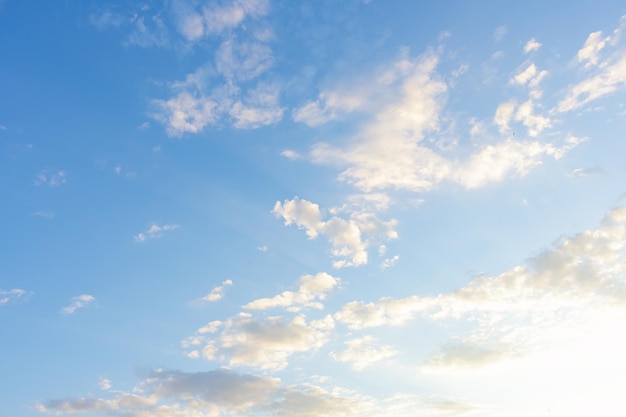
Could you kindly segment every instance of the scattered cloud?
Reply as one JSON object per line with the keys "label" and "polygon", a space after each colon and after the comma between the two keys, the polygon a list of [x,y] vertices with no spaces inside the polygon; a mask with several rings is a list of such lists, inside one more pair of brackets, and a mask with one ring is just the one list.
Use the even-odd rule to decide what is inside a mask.
{"label": "scattered cloud", "polygon": [[38,186],[46,185],[50,187],[56,187],[65,184],[67,181],[67,175],[65,171],[61,170],[55,172],[50,170],[42,170],[36,177],[34,183],[37,187]]}
{"label": "scattered cloud", "polygon": [[396,265],[400,258],[399,255],[394,255],[393,257],[385,259],[381,262],[380,266],[383,270],[387,269]]}
{"label": "scattered cloud", "polygon": [[222,282],[222,285],[214,287],[212,291],[203,297],[198,300],[201,302],[215,302],[221,300],[223,296],[224,290],[226,286],[232,286],[233,284],[232,280],[229,279]]}
{"label": "scattered cloud", "polygon": [[8,290],[4,290],[0,288],[0,307],[14,302],[25,300],[33,293],[22,289],[16,289],[18,288]]}
{"label": "scattered cloud", "polygon": [[134,241],[138,243],[142,243],[149,239],[154,239],[162,237],[163,233],[176,229],[180,227],[180,225],[159,225],[154,223],[144,232],[142,232],[134,236]]}
{"label": "scattered cloud", "polygon": [[[320,234],[325,234],[333,247],[332,251],[333,257],[340,258],[332,263],[335,268],[364,265],[368,263],[368,256],[367,249],[371,243],[381,240],[396,239],[397,233],[394,229],[397,222],[393,219],[389,221],[380,221],[373,212],[367,211],[349,210],[349,218],[345,219],[338,216],[332,216],[327,221],[322,221],[322,212],[317,204],[296,197],[291,200],[286,200],[282,203],[277,201],[272,212],[279,218],[283,218],[286,225],[296,224],[300,229],[304,229],[309,239],[314,239]],[[346,209],[339,208],[333,211],[337,214]]]}
{"label": "scattered cloud", "polygon": [[71,304],[61,309],[61,315],[69,315],[74,314],[78,310],[86,307],[91,304],[95,301],[95,297],[91,295],[87,294],[83,294],[72,298]]}

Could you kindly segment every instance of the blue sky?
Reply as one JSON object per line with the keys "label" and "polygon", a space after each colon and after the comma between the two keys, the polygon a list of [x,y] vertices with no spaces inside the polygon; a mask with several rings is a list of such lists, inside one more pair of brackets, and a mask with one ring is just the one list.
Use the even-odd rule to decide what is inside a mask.
{"label": "blue sky", "polygon": [[626,307],[626,6],[621,2],[437,2],[382,1],[186,0],[126,2],[0,0],[0,215],[0,387],[3,416],[73,415],[126,417],[317,416],[337,417],[480,416],[618,416],[623,402]]}

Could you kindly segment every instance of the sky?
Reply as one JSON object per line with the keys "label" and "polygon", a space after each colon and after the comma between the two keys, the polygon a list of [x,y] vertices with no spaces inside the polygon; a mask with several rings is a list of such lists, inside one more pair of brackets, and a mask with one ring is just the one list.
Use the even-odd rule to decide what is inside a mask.
{"label": "sky", "polygon": [[426,2],[392,0],[233,0],[61,1],[2,0],[0,6],[0,404],[2,416],[207,417],[622,416],[626,368],[626,80],[626,6],[622,1]]}

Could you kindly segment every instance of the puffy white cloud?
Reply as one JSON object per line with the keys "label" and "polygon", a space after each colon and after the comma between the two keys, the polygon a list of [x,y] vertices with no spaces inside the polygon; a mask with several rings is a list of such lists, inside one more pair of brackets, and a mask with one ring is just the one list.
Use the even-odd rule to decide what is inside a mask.
{"label": "puffy white cloud", "polygon": [[351,363],[353,368],[358,371],[375,363],[383,361],[397,355],[398,352],[391,346],[378,346],[378,342],[373,336],[366,336],[364,337],[350,340],[345,342],[347,349],[339,353],[331,353],[331,357],[338,361]]}
{"label": "puffy white cloud", "polygon": [[285,291],[271,298],[263,298],[257,299],[243,306],[244,309],[253,310],[263,310],[281,307],[286,308],[290,311],[298,311],[303,307],[312,307],[322,309],[323,305],[317,300],[324,300],[328,292],[339,284],[340,280],[326,273],[322,272],[315,275],[304,275],[299,280],[299,287],[297,291]]}
{"label": "puffy white cloud", "polygon": [[[489,135],[485,125],[473,118],[472,138],[479,134],[490,139],[473,140],[469,147],[464,147],[463,154],[447,147],[436,146],[439,142],[436,138],[446,133],[441,129],[442,120],[455,124],[441,117],[450,87],[436,72],[440,52],[429,50],[413,60],[406,50],[397,61],[387,65],[390,69],[382,76],[370,77],[366,89],[369,104],[353,108],[372,114],[343,148],[321,142],[312,147],[309,157],[314,163],[334,165],[342,170],[338,178],[369,194],[374,190],[401,189],[419,192],[428,191],[445,182],[458,183],[469,188],[477,187],[512,176],[521,176],[529,172],[528,168],[541,164],[546,157],[560,155],[572,148],[569,143],[563,144],[512,139]],[[538,112],[542,105],[535,101],[543,95],[537,88],[548,71],[539,71],[532,62],[511,79],[511,83],[529,86],[531,99],[519,104],[515,98],[505,101],[497,107],[493,121],[502,135],[510,132],[512,124],[518,123],[526,128],[530,137],[536,137],[552,127],[552,120],[546,115]],[[486,170],[476,162],[488,157],[491,152],[500,152],[507,157],[497,163],[502,167],[493,175],[484,175]],[[476,173],[468,172],[474,168],[479,169]],[[346,106],[342,111],[352,110]],[[508,161],[511,165],[501,166]]]}
{"label": "puffy white cloud", "polygon": [[71,304],[61,309],[61,314],[65,315],[69,315],[74,314],[78,310],[86,307],[91,304],[95,301],[95,297],[91,295],[87,294],[83,294],[72,298]]}
{"label": "puffy white cloud", "polygon": [[[343,211],[349,211],[349,216],[347,220],[338,216],[333,216],[323,222],[321,210],[317,204],[296,197],[291,200],[286,200],[282,203],[277,201],[272,212],[278,217],[282,217],[286,225],[296,224],[300,228],[305,230],[310,239],[314,239],[321,233],[327,236],[333,247],[332,251],[333,257],[340,258],[332,264],[337,268],[362,265],[368,263],[368,256],[367,249],[372,241],[392,239],[398,237],[394,229],[396,220],[382,221],[377,218],[375,214],[366,210],[359,211],[353,208],[342,207],[330,211],[337,214]],[[372,197],[376,200],[381,201],[379,197]]]}
{"label": "puffy white cloud", "polygon": [[219,333],[214,336],[201,329],[192,337],[185,339],[182,343],[183,347],[202,348],[202,356],[207,359],[224,361],[231,366],[249,366],[267,370],[278,370],[283,369],[287,366],[289,357],[295,353],[314,351],[326,344],[328,337],[328,332],[331,328],[328,320],[307,322],[304,316],[296,316],[290,319],[284,316],[273,316],[262,319],[258,319],[248,313],[240,313],[217,326],[212,326],[208,329]]}
{"label": "puffy white cloud", "polygon": [[174,230],[180,227],[180,225],[159,225],[154,223],[144,232],[142,232],[134,236],[134,241],[138,243],[142,243],[149,239],[153,239],[162,237],[163,233],[169,231]]}
{"label": "puffy white cloud", "polygon": [[4,290],[0,288],[0,306],[6,305],[20,300],[25,300],[28,296],[33,293],[22,289],[16,288],[8,290]]}

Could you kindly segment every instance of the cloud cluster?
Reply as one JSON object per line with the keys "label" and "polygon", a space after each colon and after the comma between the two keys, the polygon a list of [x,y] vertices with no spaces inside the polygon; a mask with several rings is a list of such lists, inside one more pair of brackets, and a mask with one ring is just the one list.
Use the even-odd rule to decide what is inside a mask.
{"label": "cloud cluster", "polygon": [[312,384],[286,385],[278,378],[248,374],[241,374],[223,368],[209,371],[191,373],[176,370],[158,369],[147,372],[132,392],[114,391],[108,398],[84,397],[61,399],[51,399],[39,402],[36,407],[39,412],[53,414],[101,414],[116,417],[142,417],[146,416],[169,417],[212,417],[225,416],[242,417],[254,415],[261,417],[286,417],[291,416],[314,417],[349,417],[353,416],[368,417],[388,416],[399,417],[411,417],[418,413],[454,416],[474,411],[479,407],[473,404],[452,398],[438,397],[421,397],[405,394],[395,394],[381,400],[359,394],[341,387],[326,388]]}
{"label": "cloud cluster", "polygon": [[[202,357],[206,359],[226,363],[230,366],[246,366],[275,371],[286,368],[289,359],[293,354],[316,351],[327,343],[330,331],[334,328],[334,320],[328,315],[317,320],[309,320],[301,311],[305,308],[323,309],[321,301],[325,299],[328,293],[340,283],[339,279],[323,272],[315,275],[303,275],[298,281],[298,291],[285,291],[273,297],[256,299],[243,306],[244,311],[223,321],[215,320],[197,330],[195,334],[183,340],[181,344],[187,351],[187,356],[194,358]],[[290,314],[283,314],[261,317],[251,314],[273,309],[279,309]]]}
{"label": "cloud cluster", "polygon": [[[471,145],[469,155],[455,156],[454,145],[449,149],[437,145],[437,138],[446,132],[442,123],[447,97],[453,84],[436,72],[441,53],[431,49],[412,59],[405,49],[399,58],[377,74],[369,77],[362,88],[354,87],[322,92],[318,101],[307,103],[294,112],[294,119],[313,126],[336,119],[350,112],[361,112],[369,116],[345,146],[340,147],[325,143],[314,144],[308,156],[313,163],[334,165],[342,169],[338,178],[367,193],[376,190],[396,189],[422,192],[430,190],[445,182],[457,183],[467,188],[475,188],[513,176],[523,176],[548,157],[559,158],[579,142],[567,139],[551,142],[541,140],[515,139],[508,137],[511,122],[520,123],[527,131],[529,137],[535,138],[553,125],[548,115],[540,114],[541,107],[536,100],[542,96],[538,86],[548,73],[544,70],[540,72],[534,63],[528,63],[511,78],[511,84],[530,87],[529,98],[520,104],[514,99],[504,102],[496,109],[493,122],[500,134],[486,135],[488,126],[474,119],[471,137],[479,133],[487,137]],[[538,47],[530,43],[531,50]]]}
{"label": "cloud cluster", "polygon": [[396,225],[396,220],[381,221],[373,212],[342,208],[336,208],[330,212],[339,213],[348,210],[349,218],[345,219],[336,215],[331,217],[324,221],[319,205],[296,197],[291,200],[277,201],[272,212],[279,218],[282,218],[287,226],[293,224],[304,230],[310,239],[314,239],[320,234],[326,235],[333,247],[332,254],[339,259],[333,262],[334,268],[365,265],[368,261],[368,254],[367,249],[372,242],[397,238],[397,233],[394,229]]}
{"label": "cloud cluster", "polygon": [[555,344],[562,344],[579,338],[609,317],[619,317],[626,300],[626,205],[610,210],[603,220],[600,227],[565,238],[556,245],[531,258],[525,263],[494,277],[482,276],[475,279],[459,290],[434,297],[422,297],[415,295],[401,299],[385,298],[369,303],[354,301],[346,304],[334,316],[335,320],[354,330],[373,327],[401,325],[419,315],[439,322],[456,321],[470,326],[469,332],[453,335],[449,343],[441,347],[424,365],[430,368],[478,366],[526,355]]}

